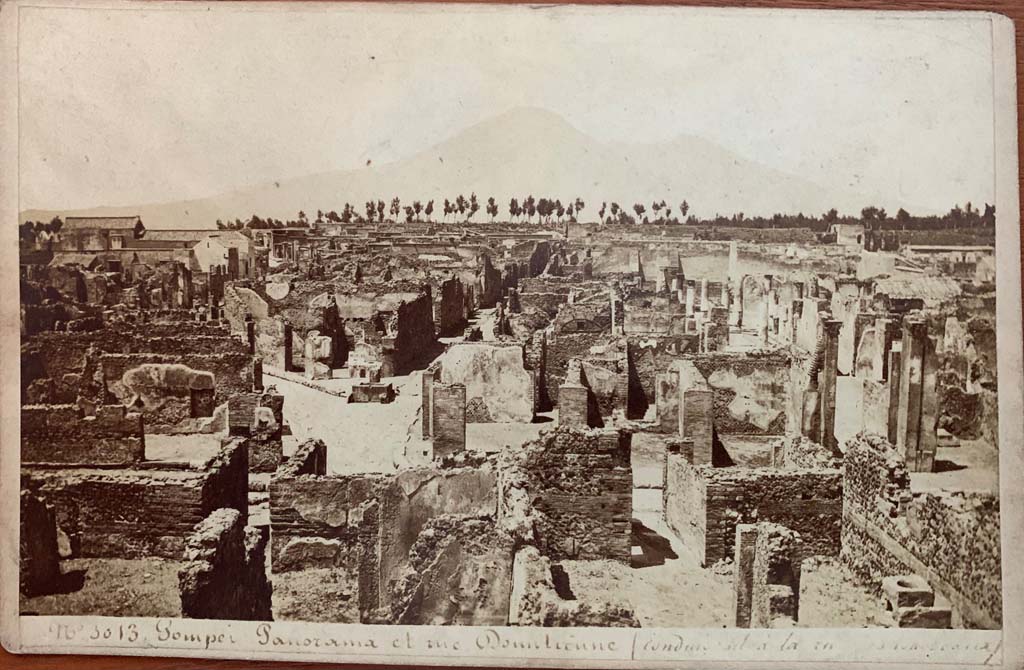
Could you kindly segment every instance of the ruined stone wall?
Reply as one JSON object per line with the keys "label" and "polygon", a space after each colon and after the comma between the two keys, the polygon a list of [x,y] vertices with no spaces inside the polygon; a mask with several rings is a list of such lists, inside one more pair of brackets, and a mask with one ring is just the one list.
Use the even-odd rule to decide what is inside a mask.
{"label": "ruined stone wall", "polygon": [[699,334],[689,334],[688,335],[668,337],[645,336],[633,336],[628,338],[632,365],[637,381],[637,388],[641,390],[648,404],[656,403],[656,384],[657,376],[662,373],[676,360],[682,355],[699,351]]}
{"label": "ruined stone wall", "polygon": [[399,305],[395,330],[395,340],[394,375],[406,375],[419,365],[424,365],[436,352],[436,337],[431,294],[423,293],[413,300]]}
{"label": "ruined stone wall", "polygon": [[601,593],[574,593],[575,599],[568,600],[559,595],[553,582],[551,560],[539,553],[535,547],[529,546],[517,550],[512,570],[512,590],[510,594],[508,624],[518,626],[557,627],[592,626],[609,627],[640,627],[630,602],[625,601],[611,602]]}
{"label": "ruined stone wall", "polygon": [[598,302],[562,304],[552,322],[552,327],[555,333],[594,332],[611,333],[611,312],[610,303],[607,298],[606,291],[601,291],[603,299]]}
{"label": "ruined stone wall", "polygon": [[445,513],[476,517],[495,516],[497,503],[496,474],[490,466],[485,466],[447,469],[421,468],[403,471],[380,485],[379,497],[381,502],[378,564],[372,568],[379,600],[375,605],[390,607],[391,590],[409,562],[409,551],[430,520]]}
{"label": "ruined stone wall", "polygon": [[554,318],[562,305],[567,303],[569,294],[576,283],[566,278],[544,277],[533,277],[529,278],[521,278],[518,283],[519,301],[523,312],[537,311],[545,314],[549,318]]}
{"label": "ruined stone wall", "polygon": [[756,537],[752,566],[750,628],[792,627],[798,621],[801,572],[801,563],[808,551],[800,534],[779,524],[762,522],[755,525]]}
{"label": "ruined stone wall", "polygon": [[460,343],[450,347],[441,359],[440,383],[448,385],[457,384],[465,385],[466,409],[466,421],[472,423],[509,422],[528,422],[532,420],[535,405],[533,372],[525,368],[523,347],[519,345],[504,345],[489,343]]}
{"label": "ruined stone wall", "polygon": [[628,563],[630,557],[632,504],[632,472],[630,462],[630,434],[613,430],[587,430],[559,427],[528,443],[516,454],[517,464],[524,476],[523,486],[528,493],[539,516],[534,525],[537,545],[543,554],[555,559],[570,558],[586,559],[605,558]]}
{"label": "ruined stone wall", "polygon": [[255,354],[263,359],[268,366],[281,370],[290,369],[298,360],[302,348],[292,344],[292,360],[286,364],[286,337],[290,331],[286,331],[285,320],[278,315],[255,322],[254,330],[255,344]]}
{"label": "ruined stone wall", "polygon": [[52,592],[60,588],[61,572],[58,544],[56,518],[53,508],[40,498],[23,489],[20,495],[19,561],[18,566],[20,592],[28,596]]}
{"label": "ruined stone wall", "polygon": [[128,465],[143,460],[145,447],[142,417],[137,412],[128,413],[123,405],[98,407],[95,416],[86,416],[76,405],[26,405],[21,408],[21,463],[26,464]]}
{"label": "ruined stone wall", "polygon": [[624,313],[623,327],[626,335],[636,335],[681,336],[687,333],[686,325],[687,319],[684,313],[673,310],[646,309],[631,307]]}
{"label": "ruined stone wall", "polygon": [[687,547],[691,547],[703,562],[703,554],[706,546],[707,528],[707,506],[708,502],[706,481],[701,471],[692,465],[692,453],[676,453],[668,452],[666,460],[666,478],[663,493],[665,521]]}
{"label": "ruined stone wall", "polygon": [[761,435],[784,434],[787,427],[787,413],[791,358],[783,354],[752,355],[748,354],[706,354],[693,356],[691,360],[704,376],[714,392],[714,425],[718,434],[754,434]]}
{"label": "ruined stone wall", "polygon": [[772,466],[778,468],[839,468],[841,464],[830,450],[820,444],[801,435],[780,438],[772,444]]}
{"label": "ruined stone wall", "polygon": [[596,332],[577,332],[573,333],[547,333],[545,345],[545,380],[546,386],[544,391],[553,402],[557,402],[558,389],[565,381],[569,361],[575,358],[584,359],[588,357],[592,347],[599,346],[609,343],[611,339],[608,334]]}
{"label": "ruined stone wall", "polygon": [[732,557],[737,524],[769,521],[785,525],[800,533],[812,554],[838,555],[840,548],[842,509],[842,472],[831,468],[806,468],[787,470],[763,468],[693,466],[685,455],[669,453],[667,462],[664,510],[667,523],[688,546],[692,546],[703,564],[708,565]]}
{"label": "ruined stone wall", "polygon": [[439,335],[444,336],[451,336],[460,334],[466,326],[467,320],[465,305],[466,295],[461,280],[455,276],[441,282],[436,292],[434,307],[434,319]]}
{"label": "ruined stone wall", "polygon": [[834,556],[839,554],[841,542],[843,480],[841,471],[829,468],[779,470],[768,468],[703,468],[700,473],[704,475],[707,494],[707,526],[704,562],[709,563],[732,556],[735,528],[738,523],[768,521],[784,525],[800,534],[810,555],[816,554]]}
{"label": "ruined stone wall", "polygon": [[364,543],[376,548],[378,494],[377,489],[383,480],[382,476],[366,475],[318,475],[308,474],[292,475],[287,463],[272,477],[269,489],[271,530],[271,563],[274,573],[317,567],[340,567],[357,572]]}
{"label": "ruined stone wall", "polygon": [[587,386],[592,394],[601,416],[611,416],[617,410],[626,413],[629,408],[630,395],[628,358],[625,351],[591,357],[581,363]]}
{"label": "ruined stone wall", "polygon": [[[90,379],[83,379],[83,372],[87,373],[87,355],[97,357],[104,353],[151,353],[164,355],[242,353],[246,351],[245,346],[240,340],[233,338],[225,328],[205,323],[177,320],[172,323],[149,322],[141,323],[117,323],[89,332],[55,332],[41,333],[24,341],[21,348],[23,402],[61,404],[74,402],[82,390],[81,385],[89,383]],[[26,392],[36,382],[45,383],[45,396]]]}
{"label": "ruined stone wall", "polygon": [[177,559],[182,556],[185,540],[195,525],[216,509],[230,506],[247,516],[248,504],[247,452],[242,443],[233,441],[226,444],[219,454],[196,470],[95,470],[76,468],[49,469],[25,468],[22,473],[23,485],[45,498],[55,509],[59,528],[69,539],[72,555],[89,558],[142,558],[154,556]]}
{"label": "ruined stone wall", "polygon": [[431,519],[409,550],[409,570],[395,586],[390,618],[397,624],[468,625],[507,625],[514,545],[511,537],[496,527],[492,517],[477,518],[446,514]]}
{"label": "ruined stone wall", "polygon": [[[251,392],[254,387],[254,357],[244,351],[207,355],[186,353],[174,356],[163,354],[104,354],[100,356],[99,364],[106,389],[105,401],[137,408],[142,415],[147,431],[153,433],[198,432],[202,430],[193,419],[201,419],[213,416],[212,409],[225,404],[233,394]],[[194,402],[197,391],[212,391],[209,397],[203,399],[207,411],[196,412]]]}
{"label": "ruined stone wall", "polygon": [[842,544],[842,559],[861,580],[878,590],[883,577],[905,574],[919,574],[949,601],[957,618],[967,627],[1000,628],[1002,621],[999,500],[994,495],[975,493],[931,493],[911,494],[906,465],[893,446],[881,438],[869,435],[860,435],[849,442],[844,461],[845,472]]}
{"label": "ruined stone wall", "polygon": [[222,508],[216,510],[198,524],[186,542],[184,553],[185,564],[179,570],[179,590],[183,618],[243,620],[271,620],[271,586],[266,574],[265,553],[269,536],[267,527],[259,528],[245,526],[245,516],[234,509]]}

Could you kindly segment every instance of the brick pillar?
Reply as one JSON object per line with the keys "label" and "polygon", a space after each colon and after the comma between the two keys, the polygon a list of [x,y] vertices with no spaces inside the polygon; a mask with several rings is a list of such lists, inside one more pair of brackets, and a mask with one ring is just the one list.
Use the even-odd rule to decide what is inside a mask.
{"label": "brick pillar", "polygon": [[558,408],[559,425],[580,428],[588,428],[588,388],[580,384],[567,383],[559,386]]}
{"label": "brick pillar", "polygon": [[825,343],[824,355],[820,375],[819,390],[821,406],[821,440],[826,447],[833,448],[838,447],[834,432],[835,423],[836,387],[839,335],[842,322],[834,319],[828,318],[821,324],[824,329]]}
{"label": "brick pillar", "polygon": [[287,372],[293,370],[293,332],[292,325],[285,321],[284,328],[284,370]]}
{"label": "brick pillar", "polygon": [[432,412],[434,456],[439,457],[451,455],[465,450],[466,440],[466,387],[461,384],[448,385],[435,383],[433,390],[433,408]]}
{"label": "brick pillar", "polygon": [[712,390],[706,384],[682,391],[682,407],[680,413],[680,437],[693,439],[693,465],[709,465],[712,461],[712,449],[713,431],[712,416],[713,406]]}
{"label": "brick pillar", "polygon": [[887,438],[890,443],[896,444],[897,439],[898,417],[902,367],[901,352],[902,343],[898,341],[892,343],[888,357],[888,367],[889,375],[888,382],[889,398],[887,422]]}
{"label": "brick pillar", "polygon": [[917,471],[916,464],[921,415],[921,393],[923,377],[923,364],[924,352],[923,340],[926,335],[926,325],[920,321],[915,321],[909,316],[904,320],[902,336],[902,366],[898,400],[897,428],[896,445],[906,459],[908,470]]}
{"label": "brick pillar", "polygon": [[229,246],[228,251],[227,266],[229,279],[234,280],[239,279],[240,271],[238,248]]}
{"label": "brick pillar", "polygon": [[933,469],[935,448],[934,426],[937,403],[935,397],[935,363],[934,346],[928,335],[926,322],[918,316],[909,316],[904,319],[901,347],[901,366],[898,401],[896,436],[896,446],[904,454],[908,470],[918,472],[929,472]]}
{"label": "brick pillar", "polygon": [[245,323],[246,337],[250,354],[255,354],[255,323],[252,319],[251,315],[247,315]]}
{"label": "brick pillar", "polygon": [[754,564],[756,546],[758,534],[758,526],[754,524],[738,524],[735,529],[734,570],[734,621],[737,628],[750,628]]}
{"label": "brick pillar", "polygon": [[702,278],[700,284],[700,309],[705,312],[709,311],[710,307],[708,303],[708,278]]}
{"label": "brick pillar", "polygon": [[432,413],[433,399],[432,397],[434,377],[430,370],[424,370],[421,374],[421,437],[428,440],[431,436],[432,427]]}
{"label": "brick pillar", "polygon": [[254,357],[253,362],[253,384],[254,390],[261,391],[264,389],[263,376],[263,361],[262,357]]}
{"label": "brick pillar", "polygon": [[686,282],[685,309],[685,314],[688,319],[693,317],[694,311],[694,307],[696,296],[696,290],[693,279]]}

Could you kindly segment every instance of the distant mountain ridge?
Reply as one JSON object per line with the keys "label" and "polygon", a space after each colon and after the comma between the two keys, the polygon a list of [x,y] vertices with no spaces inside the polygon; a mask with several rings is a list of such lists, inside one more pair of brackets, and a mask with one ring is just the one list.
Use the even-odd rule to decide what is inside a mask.
{"label": "distant mountain ridge", "polygon": [[199,199],[70,210],[24,210],[19,220],[48,220],[55,215],[100,216],[140,215],[147,226],[155,228],[212,228],[217,220],[247,219],[253,214],[287,220],[301,210],[314,217],[317,209],[341,211],[347,201],[362,215],[366,200],[400,198],[403,205],[435,199],[435,218],[440,218],[442,200],[476,192],[482,207],[473,220],[486,221],[483,205],[493,195],[499,204],[499,218],[507,218],[509,197],[559,198],[565,204],[579,196],[585,201],[582,220],[595,220],[602,201],[617,202],[629,212],[637,201],[649,209],[652,201],[664,199],[677,215],[680,202],[685,198],[699,217],[742,212],[749,216],[802,212],[816,216],[833,207],[849,214],[874,203],[894,210],[900,206],[925,214],[920,208],[879,196],[832,189],[747,159],[709,141],[688,135],[658,144],[605,143],[588,136],[556,114],[538,108],[517,108],[468,128],[447,140],[400,161],[351,170],[336,170],[275,182],[265,183]]}

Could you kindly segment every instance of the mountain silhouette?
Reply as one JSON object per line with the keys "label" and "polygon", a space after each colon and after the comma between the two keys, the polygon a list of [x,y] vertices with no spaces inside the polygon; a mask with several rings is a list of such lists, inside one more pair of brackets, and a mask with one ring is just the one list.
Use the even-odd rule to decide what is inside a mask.
{"label": "mountain silhouette", "polygon": [[747,217],[781,212],[817,215],[833,207],[854,214],[866,205],[909,206],[890,199],[830,188],[745,158],[704,139],[687,135],[662,143],[601,142],[580,131],[554,112],[520,107],[462,130],[451,138],[407,158],[379,166],[371,163],[363,168],[331,171],[253,186],[194,200],[69,210],[25,210],[20,220],[47,220],[55,215],[105,216],[139,214],[149,228],[211,228],[217,220],[247,219],[254,214],[287,220],[303,210],[312,217],[318,209],[341,211],[347,201],[362,215],[366,200],[400,198],[403,205],[435,199],[435,218],[439,218],[443,199],[476,193],[482,207],[473,220],[487,221],[483,206],[489,196],[497,198],[500,218],[507,218],[509,197],[559,198],[565,205],[580,196],[586,203],[581,220],[594,220],[602,202],[617,202],[629,213],[637,201],[649,209],[652,201],[664,199],[677,215],[681,200],[688,200],[694,213],[705,217],[743,212]]}

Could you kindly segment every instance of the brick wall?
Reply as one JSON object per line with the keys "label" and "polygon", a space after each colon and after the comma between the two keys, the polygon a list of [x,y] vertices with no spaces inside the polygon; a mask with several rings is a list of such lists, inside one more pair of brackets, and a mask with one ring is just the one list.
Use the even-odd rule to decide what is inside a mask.
{"label": "brick wall", "polygon": [[466,424],[467,420],[466,387],[462,384],[453,384],[449,385],[436,383],[433,385],[431,414],[434,457],[448,456],[465,450],[466,442]]}
{"label": "brick wall", "polygon": [[143,460],[145,447],[142,418],[140,414],[128,411],[120,405],[98,407],[95,416],[86,416],[76,405],[26,405],[21,408],[21,463],[27,464],[127,465]]}
{"label": "brick wall", "polygon": [[911,493],[905,462],[892,445],[883,439],[872,435],[860,435],[849,442],[844,461],[845,472],[842,541],[842,559],[862,581],[878,590],[883,577],[904,574],[919,574],[950,602],[956,618],[966,627],[999,628],[1002,623],[999,499],[991,494],[969,493]]}
{"label": "brick wall", "polygon": [[[136,399],[136,391],[143,390],[143,406],[140,410],[148,432],[162,433],[186,430],[193,433],[199,429],[188,419],[201,418],[191,416],[190,382],[177,383],[182,376],[177,370],[189,371],[193,377],[198,377],[200,372],[213,375],[213,394],[212,403],[214,407],[227,403],[231,395],[251,392],[254,387],[254,357],[245,351],[216,354],[186,354],[176,355],[154,354],[103,354],[99,360],[103,380],[107,390],[105,401],[112,404],[130,404]],[[143,366],[161,366],[169,372],[162,380],[144,387],[132,387],[125,384],[125,374]],[[170,366],[185,366],[173,370]]]}
{"label": "brick wall", "polygon": [[466,324],[465,293],[462,283],[456,276],[441,282],[436,295],[434,305],[434,319],[439,335],[446,336],[461,334]]}
{"label": "brick wall", "polygon": [[378,489],[383,480],[383,476],[361,475],[342,476],[326,475],[292,475],[291,460],[272,476],[269,489],[271,532],[271,566],[275,573],[314,567],[343,567],[356,573],[361,559],[362,536],[369,531],[376,538],[377,528],[363,529],[368,509],[377,507]]}
{"label": "brick wall", "polygon": [[584,430],[559,427],[528,443],[518,454],[518,465],[525,474],[525,486],[539,515],[535,527],[541,552],[552,558],[610,559],[628,563],[630,557],[632,505],[632,473],[630,463],[630,434],[613,430]]}
{"label": "brick wall", "polygon": [[768,521],[787,526],[801,535],[810,555],[838,555],[840,548],[842,509],[842,472],[832,469],[800,469],[781,471],[768,468],[704,468],[703,473],[707,479],[707,529],[704,562],[711,563],[731,556],[736,524],[757,521]]}
{"label": "brick wall", "polygon": [[196,524],[218,508],[231,506],[247,516],[247,453],[242,442],[231,442],[224,445],[217,456],[197,470],[94,470],[75,468],[49,469],[23,468],[22,482],[28,489],[36,491],[54,507],[60,529],[69,537],[73,556],[92,558],[141,558],[154,556],[177,559],[182,556],[185,540]]}
{"label": "brick wall", "polygon": [[842,509],[842,472],[827,468],[782,470],[763,468],[693,466],[682,456],[668,454],[665,496],[665,513],[668,524],[688,546],[692,546],[703,564],[708,565],[732,557],[737,524],[770,521],[784,525],[800,533],[812,554],[838,555],[840,548]]}

